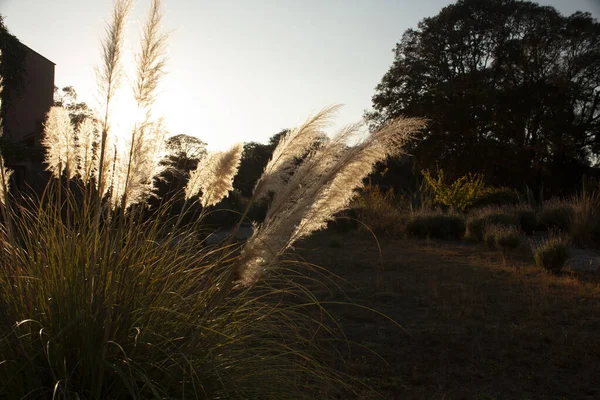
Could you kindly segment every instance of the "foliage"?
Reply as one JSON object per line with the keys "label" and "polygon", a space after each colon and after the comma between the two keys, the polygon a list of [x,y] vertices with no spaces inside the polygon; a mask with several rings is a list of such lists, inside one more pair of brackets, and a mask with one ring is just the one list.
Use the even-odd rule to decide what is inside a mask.
{"label": "foliage", "polygon": [[600,245],[600,192],[583,191],[579,194],[571,198],[570,202],[572,206],[572,213],[570,214],[569,229],[569,237],[573,243],[582,246],[596,247]]}
{"label": "foliage", "polygon": [[496,230],[498,226],[499,225],[489,224],[484,227],[484,232],[483,241],[488,248],[492,250],[495,249],[496,245]]}
{"label": "foliage", "polygon": [[55,86],[54,101],[54,106],[65,108],[69,114],[74,127],[76,130],[85,119],[94,119],[94,111],[84,102],[80,102],[78,99],[77,93],[73,86],[62,87],[60,91]]}
{"label": "foliage", "polygon": [[569,202],[562,200],[555,199],[544,202],[542,209],[539,211],[538,216],[540,227],[547,230],[551,230],[555,229],[568,232],[573,213],[573,207]]}
{"label": "foliage", "polygon": [[25,161],[30,161],[36,163],[41,163],[44,158],[44,151],[41,146],[29,147],[25,142],[11,140],[6,136],[0,136],[0,151],[5,155],[5,160],[10,163],[13,163]]}
{"label": "foliage", "polygon": [[462,211],[473,204],[481,195],[484,189],[483,175],[470,173],[457,179],[450,184],[447,184],[444,179],[444,169],[438,169],[436,178],[433,178],[429,170],[423,170],[421,171],[425,180],[435,193],[435,201],[448,207],[454,210],[458,210]]}
{"label": "foliage", "polygon": [[451,176],[461,176],[470,172],[485,173],[488,184],[521,188],[525,184],[537,189],[542,186],[554,193],[574,187],[580,176],[590,164],[590,155],[598,153],[598,147],[600,86],[600,23],[588,13],[579,12],[564,17],[554,8],[527,1],[497,0],[460,0],[440,10],[439,14],[422,20],[416,28],[406,30],[395,49],[395,60],[378,85],[372,100],[374,112],[367,115],[372,125],[377,125],[401,115],[430,117],[431,123],[426,131],[421,131],[410,149],[418,169],[434,168],[437,163]]}
{"label": "foliage", "polygon": [[501,206],[514,205],[519,203],[519,198],[515,190],[509,188],[503,187],[498,188],[494,187],[485,187],[479,194],[475,200],[470,205],[471,208],[479,208],[493,206]]}
{"label": "foliage", "polygon": [[357,217],[363,227],[377,234],[388,235],[396,235],[400,233],[402,229],[402,217],[400,212],[395,205],[394,193],[392,189],[384,190],[368,181],[361,192],[360,196],[356,198],[351,207],[356,211]]}
{"label": "foliage", "polygon": [[466,237],[471,240],[478,241],[482,241],[484,238],[484,234],[486,225],[518,226],[519,226],[519,218],[503,209],[490,207],[490,208],[479,209],[472,212],[467,219],[466,228]]}
{"label": "foliage", "polygon": [[274,149],[274,145],[278,142],[278,138],[281,132],[272,137],[269,144],[263,144],[255,142],[249,142],[244,144],[241,162],[240,163],[240,172],[236,176],[233,184],[236,189],[240,190],[243,195],[247,197],[251,197],[255,186],[263,171],[272,155]]}
{"label": "foliage", "polygon": [[517,206],[513,212],[518,216],[520,229],[525,233],[530,235],[534,233],[534,232],[539,226],[537,214],[534,210],[527,206]]}
{"label": "foliage", "polygon": [[456,240],[463,237],[466,229],[464,219],[458,215],[444,214],[440,212],[428,211],[416,213],[410,216],[406,224],[405,230],[408,237],[425,238],[448,239]]}
{"label": "foliage", "polygon": [[533,249],[536,265],[550,272],[555,273],[560,272],[560,271],[569,257],[569,251],[563,239],[555,237],[547,240],[537,247]]}
{"label": "foliage", "polygon": [[[3,84],[8,91],[19,93],[22,89],[25,82],[25,75],[24,77],[26,54],[26,47],[20,42],[18,38],[10,33],[4,23],[4,16],[0,14],[0,48],[1,54],[0,75],[3,79]],[[3,104],[2,113],[6,112],[4,108],[9,105]]]}
{"label": "foliage", "polygon": [[510,258],[511,252],[519,246],[521,242],[520,237],[520,232],[518,227],[513,226],[497,225],[493,225],[492,227],[495,240],[495,247],[502,251],[503,258],[505,261]]}

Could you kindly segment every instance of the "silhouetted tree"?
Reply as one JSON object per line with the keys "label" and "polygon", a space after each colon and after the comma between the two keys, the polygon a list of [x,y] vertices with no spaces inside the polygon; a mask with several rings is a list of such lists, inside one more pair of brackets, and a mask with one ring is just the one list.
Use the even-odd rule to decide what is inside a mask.
{"label": "silhouetted tree", "polygon": [[268,144],[263,144],[255,142],[251,142],[245,143],[239,169],[234,181],[234,188],[240,190],[241,194],[246,197],[251,197],[255,185],[262,173],[280,139],[289,130],[283,130],[269,138]]}
{"label": "silhouetted tree", "polygon": [[[18,91],[22,89],[24,82],[24,78],[26,51],[25,47],[16,36],[12,35],[4,24],[4,16],[0,13],[0,49],[2,53],[0,60],[0,74],[3,78],[3,84],[6,91]],[[3,103],[3,108],[9,105]]]}
{"label": "silhouetted tree", "polygon": [[84,102],[80,102],[78,99],[77,93],[73,86],[67,86],[59,90],[56,86],[54,93],[54,106],[60,106],[65,108],[69,113],[73,125],[76,129],[82,121],[88,118],[95,119],[93,110]]}
{"label": "silhouetted tree", "polygon": [[394,63],[378,85],[373,100],[374,112],[366,115],[373,127],[400,115],[428,117],[430,123],[411,145],[410,151],[414,155],[415,169],[434,168],[436,164],[455,177],[470,172],[483,172],[490,183],[516,186],[544,184],[556,191],[579,182],[578,176],[584,171],[600,148],[600,24],[587,13],[578,12],[568,17],[562,16],[552,7],[541,6],[527,1],[505,0],[460,0],[455,4],[445,7],[438,15],[422,20],[416,29],[408,29],[396,47]]}

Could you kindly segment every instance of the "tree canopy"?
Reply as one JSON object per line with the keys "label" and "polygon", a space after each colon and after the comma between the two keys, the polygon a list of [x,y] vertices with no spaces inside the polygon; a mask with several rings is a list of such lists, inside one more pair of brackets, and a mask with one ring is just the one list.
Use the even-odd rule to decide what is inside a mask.
{"label": "tree canopy", "polygon": [[56,86],[55,88],[54,95],[54,106],[60,106],[65,108],[69,113],[73,125],[76,129],[82,121],[88,118],[95,119],[93,110],[84,102],[80,102],[76,91],[73,86],[66,86],[59,90]]}
{"label": "tree canopy", "polygon": [[407,29],[394,51],[396,59],[377,87],[373,100],[374,112],[367,115],[371,125],[377,126],[401,115],[427,117],[430,121],[428,127],[414,141],[410,150],[414,156],[415,169],[432,168],[437,164],[455,177],[471,172],[482,172],[491,184],[518,186],[526,185],[551,187],[556,191],[580,181],[574,178],[595,162],[600,146],[600,24],[587,13],[578,12],[570,16],[562,16],[556,9],[526,1],[508,0],[460,0],[455,4],[445,7],[438,15],[422,20],[416,29]]}

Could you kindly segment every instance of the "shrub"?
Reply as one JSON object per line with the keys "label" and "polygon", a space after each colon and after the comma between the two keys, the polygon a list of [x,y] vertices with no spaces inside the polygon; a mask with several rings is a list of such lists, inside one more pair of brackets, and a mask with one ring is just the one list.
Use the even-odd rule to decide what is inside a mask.
{"label": "shrub", "polygon": [[393,190],[384,191],[378,186],[370,184],[366,185],[361,194],[354,202],[356,217],[360,222],[360,226],[364,227],[377,234],[386,235],[393,235],[398,234],[401,230],[402,222],[402,218],[401,214],[395,205]]}
{"label": "shrub", "polygon": [[569,257],[569,251],[563,239],[554,237],[547,240],[537,247],[533,249],[535,261],[536,265],[550,272],[555,273],[560,271]]}
{"label": "shrub", "polygon": [[459,239],[463,237],[466,229],[464,219],[456,215],[450,215],[432,212],[425,212],[418,214],[412,215],[407,222],[405,229],[406,234],[411,237],[422,238],[451,239]]}
{"label": "shrub", "polygon": [[502,253],[503,257],[505,260],[509,258],[513,250],[517,248],[521,244],[520,236],[520,232],[518,228],[514,226],[495,225],[495,245]]}
{"label": "shrub", "polygon": [[475,210],[467,220],[466,227],[466,237],[471,240],[478,241],[482,241],[484,238],[484,233],[486,225],[519,226],[519,218],[516,216],[498,208],[485,208],[487,209]]}
{"label": "shrub", "polygon": [[538,218],[540,224],[540,228],[548,230],[556,229],[561,231],[568,232],[573,213],[573,209],[572,205],[565,201],[559,200],[551,200],[544,203],[543,208],[539,211]]}
{"label": "shrub", "polygon": [[491,224],[484,227],[484,235],[483,240],[486,245],[489,249],[495,249],[496,239],[496,225]]}
{"label": "shrub", "polygon": [[527,206],[519,206],[514,212],[518,218],[520,227],[523,232],[529,235],[533,234],[538,227],[538,221],[537,214],[534,210]]}
{"label": "shrub", "polygon": [[435,202],[446,206],[453,210],[463,210],[472,205],[481,194],[484,189],[483,175],[479,174],[469,174],[461,177],[450,184],[445,182],[443,169],[437,170],[437,177],[433,178],[429,170],[422,170],[421,173],[428,184],[433,190],[435,194]]}
{"label": "shrub", "polygon": [[508,188],[501,187],[499,188],[489,187],[483,189],[481,192],[472,203],[470,208],[479,208],[493,206],[497,206],[514,205],[519,203],[519,198],[515,190]]}
{"label": "shrub", "polygon": [[572,212],[570,216],[569,231],[569,235],[572,242],[578,245],[595,247],[600,245],[600,194],[597,192],[583,192],[577,196],[571,198]]}

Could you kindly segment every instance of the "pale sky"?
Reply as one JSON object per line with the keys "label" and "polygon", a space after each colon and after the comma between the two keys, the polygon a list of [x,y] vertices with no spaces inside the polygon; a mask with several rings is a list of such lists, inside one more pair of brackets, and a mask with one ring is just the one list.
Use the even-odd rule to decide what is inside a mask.
{"label": "pale sky", "polygon": [[[225,149],[235,142],[264,141],[282,129],[296,126],[310,114],[330,104],[345,104],[336,121],[336,127],[360,120],[365,110],[370,109],[375,87],[392,64],[394,47],[406,29],[415,27],[423,17],[434,16],[451,0],[163,0],[166,12],[165,27],[172,32],[168,55],[168,74],[163,81],[156,110],[166,118],[171,134],[183,133],[200,137],[214,150]],[[0,0],[0,11],[9,30],[24,43],[56,64],[55,86],[74,86],[81,100],[93,106],[97,105],[94,67],[100,63],[100,37],[112,6],[112,0]],[[555,6],[562,14],[570,14],[578,10],[592,12],[597,18],[600,14],[597,0],[541,0],[539,4]],[[126,51],[131,55],[136,49],[140,24],[145,18],[149,0],[137,0],[130,19]]]}

